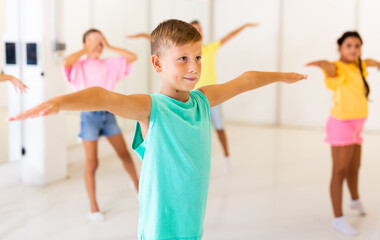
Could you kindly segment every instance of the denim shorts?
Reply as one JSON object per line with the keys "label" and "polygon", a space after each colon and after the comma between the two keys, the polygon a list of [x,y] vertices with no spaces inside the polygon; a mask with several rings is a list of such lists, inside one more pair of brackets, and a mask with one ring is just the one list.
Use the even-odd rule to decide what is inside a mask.
{"label": "denim shorts", "polygon": [[224,127],[222,113],[221,109],[221,105],[218,105],[211,108],[210,109],[210,116],[212,124],[216,130],[222,130]]}
{"label": "denim shorts", "polygon": [[100,136],[110,137],[121,133],[121,131],[117,124],[115,117],[113,114],[106,111],[87,111],[85,112],[81,112],[81,128],[80,132],[78,136],[83,140],[91,141],[98,140]]}

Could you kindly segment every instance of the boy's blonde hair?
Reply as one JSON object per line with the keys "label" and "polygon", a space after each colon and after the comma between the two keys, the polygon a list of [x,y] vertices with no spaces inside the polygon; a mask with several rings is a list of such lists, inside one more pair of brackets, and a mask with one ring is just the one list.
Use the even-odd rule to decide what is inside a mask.
{"label": "boy's blonde hair", "polygon": [[163,22],[159,24],[151,34],[151,55],[159,55],[161,47],[168,47],[172,45],[176,46],[183,45],[188,43],[201,41],[202,37],[198,31],[190,24],[183,21],[174,19],[170,19]]}

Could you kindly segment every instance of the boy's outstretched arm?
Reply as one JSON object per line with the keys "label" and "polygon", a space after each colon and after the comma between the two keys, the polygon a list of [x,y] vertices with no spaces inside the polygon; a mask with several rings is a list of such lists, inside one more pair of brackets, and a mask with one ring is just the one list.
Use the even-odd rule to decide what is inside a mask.
{"label": "boy's outstretched arm", "polygon": [[228,82],[221,84],[209,85],[198,89],[203,92],[208,99],[211,107],[218,105],[240,94],[254,89],[259,88],[272,83],[277,82],[293,83],[307,78],[307,75],[300,74],[296,73],[290,73],[268,72],[261,72],[252,71],[244,73],[240,76]]}
{"label": "boy's outstretched arm", "polygon": [[45,116],[55,114],[62,110],[85,111],[98,111],[105,110],[122,117],[139,121],[143,123],[148,123],[150,114],[151,104],[151,100],[149,95],[142,94],[126,95],[116,93],[104,89],[100,87],[93,87],[81,91],[53,98],[40,104],[33,108],[8,119],[9,121],[20,120],[41,116]]}
{"label": "boy's outstretched arm", "polygon": [[231,32],[224,37],[219,41],[221,41],[221,45],[223,45],[234,37],[238,34],[243,30],[248,27],[255,27],[259,25],[260,24],[248,23],[247,23]]}
{"label": "boy's outstretched arm", "polygon": [[324,71],[327,75],[329,77],[336,77],[337,75],[337,68],[335,64],[326,60],[321,60],[317,61],[314,61],[306,64],[306,66],[311,66],[318,67]]}

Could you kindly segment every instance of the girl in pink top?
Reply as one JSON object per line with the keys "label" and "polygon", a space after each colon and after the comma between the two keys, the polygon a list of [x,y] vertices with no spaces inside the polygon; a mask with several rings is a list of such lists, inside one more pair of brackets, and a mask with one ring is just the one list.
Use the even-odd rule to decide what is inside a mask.
{"label": "girl in pink top", "polygon": [[[127,76],[131,71],[131,63],[137,59],[136,55],[129,51],[111,46],[101,32],[95,29],[90,29],[83,34],[83,49],[70,55],[64,59],[63,64],[66,77],[68,81],[77,91],[96,86],[101,87],[112,91],[118,81]],[[85,178],[85,183],[89,198],[91,207],[89,215],[90,219],[94,221],[100,221],[104,220],[104,215],[100,212],[96,198],[95,189],[95,173],[98,167],[97,146],[99,137],[103,135],[106,137],[117,153],[122,162],[125,169],[131,177],[134,187],[138,192],[138,179],[134,164],[130,155],[126,147],[126,143],[116,122],[114,115],[106,111],[97,111],[93,112],[81,112],[81,131],[79,135],[82,139],[86,155]],[[120,55],[121,57],[100,59],[102,53],[104,48],[112,51]],[[87,58],[81,60],[80,58],[87,53]]]}

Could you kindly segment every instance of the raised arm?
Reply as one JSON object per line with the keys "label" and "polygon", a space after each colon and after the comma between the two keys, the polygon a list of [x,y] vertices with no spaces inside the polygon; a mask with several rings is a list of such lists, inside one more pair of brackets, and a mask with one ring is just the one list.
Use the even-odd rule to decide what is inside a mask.
{"label": "raised arm", "polygon": [[63,66],[67,69],[71,68],[74,63],[78,61],[81,57],[87,53],[87,50],[85,46],[81,49],[81,50],[74,53],[64,58],[63,62]]}
{"label": "raised arm", "polygon": [[379,71],[380,69],[380,62],[377,61],[373,59],[367,59],[363,60],[365,63],[367,67],[376,67]]}
{"label": "raised arm", "polygon": [[139,34],[128,35],[127,38],[144,38],[148,40],[150,40],[150,34],[146,33],[137,33]]}
{"label": "raised arm", "polygon": [[13,76],[4,74],[0,74],[0,82],[3,81],[9,81],[14,87],[17,92],[17,89],[20,90],[20,93],[26,93],[26,91],[28,88],[23,82]]}
{"label": "raised arm", "polygon": [[129,51],[125,49],[115,47],[110,45],[104,36],[103,37],[103,44],[106,48],[107,49],[111,51],[115,52],[115,53],[125,57],[126,58],[128,63],[131,63],[137,60],[137,55],[132,52]]}
{"label": "raised arm", "polygon": [[207,85],[209,86],[201,87],[199,90],[203,92],[208,99],[210,103],[210,107],[215,106],[224,102],[240,94],[254,89],[259,88],[272,83],[277,82],[293,83],[305,79],[307,79],[307,75],[295,73],[264,72],[249,71],[244,73],[240,76],[230,81],[223,84]]}
{"label": "raised arm", "polygon": [[324,71],[327,75],[327,76],[332,77],[336,77],[337,75],[337,68],[335,64],[331,62],[324,60],[320,60],[318,61],[314,61],[306,64],[306,66],[311,66],[318,67]]}
{"label": "raised arm", "polygon": [[246,24],[238,28],[231,32],[220,40],[221,41],[221,45],[225,44],[227,42],[237,35],[238,34],[243,30],[248,27],[255,27],[259,25],[260,24],[247,23],[249,24]]}
{"label": "raised arm", "polygon": [[9,121],[20,120],[41,116],[45,116],[55,114],[62,110],[85,111],[96,111],[105,110],[125,118],[136,120],[145,124],[149,123],[149,119],[151,106],[151,100],[149,95],[142,94],[124,95],[112,92],[99,87],[93,87],[81,91],[53,98],[40,104],[33,108],[8,119]]}

